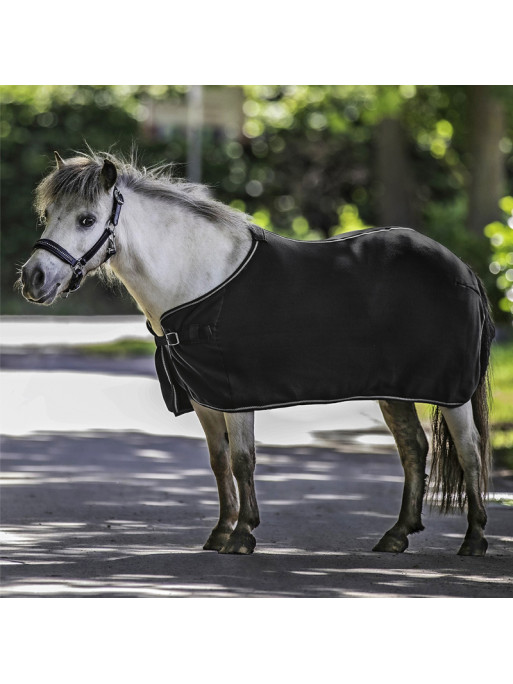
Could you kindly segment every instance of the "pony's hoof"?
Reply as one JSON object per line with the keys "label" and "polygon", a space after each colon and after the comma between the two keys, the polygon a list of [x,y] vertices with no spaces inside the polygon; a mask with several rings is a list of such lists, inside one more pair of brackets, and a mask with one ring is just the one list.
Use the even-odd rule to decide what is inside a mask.
{"label": "pony's hoof", "polygon": [[230,536],[231,532],[219,532],[213,531],[203,546],[203,550],[211,550],[220,551],[227,542]]}
{"label": "pony's hoof", "polygon": [[245,532],[233,532],[230,536],[226,543],[219,551],[219,553],[226,554],[239,554],[248,555],[252,553],[256,545],[256,539],[252,534]]}
{"label": "pony's hoof", "polygon": [[463,543],[458,552],[458,555],[465,556],[485,556],[488,546],[487,540],[483,536],[483,538],[476,540],[469,539],[465,539]]}
{"label": "pony's hoof", "polygon": [[389,532],[387,532],[373,549],[374,552],[400,553],[408,549],[408,540],[406,534],[396,534]]}

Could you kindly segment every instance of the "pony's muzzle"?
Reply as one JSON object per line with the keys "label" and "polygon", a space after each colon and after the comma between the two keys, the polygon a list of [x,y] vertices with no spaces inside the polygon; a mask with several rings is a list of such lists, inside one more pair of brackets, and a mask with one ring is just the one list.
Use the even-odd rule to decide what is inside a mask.
{"label": "pony's muzzle", "polygon": [[30,258],[23,266],[21,270],[21,274],[22,294],[26,300],[35,303],[48,304],[53,301],[61,284],[55,274],[50,273],[44,269],[41,263],[38,259]]}

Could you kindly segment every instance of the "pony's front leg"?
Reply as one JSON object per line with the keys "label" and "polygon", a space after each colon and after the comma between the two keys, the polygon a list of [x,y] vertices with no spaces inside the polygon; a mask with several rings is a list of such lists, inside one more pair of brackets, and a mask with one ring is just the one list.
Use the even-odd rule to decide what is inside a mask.
{"label": "pony's front leg", "polygon": [[238,518],[238,500],[230,462],[230,450],[224,413],[206,408],[192,401],[193,406],[205,433],[210,456],[210,463],[216,479],[220,506],[219,521],[212,531],[203,548],[207,550],[221,550],[228,540]]}
{"label": "pony's front leg", "polygon": [[230,554],[251,554],[256,546],[256,539],[250,532],[259,525],[259,514],[254,484],[255,457],[254,434],[254,415],[251,411],[247,413],[225,414],[230,450],[232,471],[236,479],[238,487],[240,507],[237,525],[220,552]]}

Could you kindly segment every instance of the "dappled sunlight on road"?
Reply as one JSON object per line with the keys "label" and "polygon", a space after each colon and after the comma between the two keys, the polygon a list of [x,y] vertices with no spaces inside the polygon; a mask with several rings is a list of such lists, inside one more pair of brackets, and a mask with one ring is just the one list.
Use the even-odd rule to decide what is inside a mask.
{"label": "dappled sunlight on road", "polygon": [[[256,484],[263,524],[256,530],[257,548],[253,556],[224,556],[201,549],[218,516],[217,494],[204,440],[133,433],[88,432],[43,434],[3,439],[3,466],[5,473],[2,502],[2,592],[4,596],[93,597],[253,597],[276,596],[345,597],[368,596],[511,596],[511,566],[513,547],[510,531],[501,523],[503,510],[498,503],[490,512],[490,555],[484,559],[466,559],[455,555],[466,527],[463,516],[442,517],[435,513],[425,515],[426,532],[412,537],[408,553],[401,555],[371,553],[373,545],[396,518],[402,490],[401,468],[396,455],[345,454],[318,447],[287,448],[262,446],[257,457]],[[377,495],[385,489],[386,499]]]}

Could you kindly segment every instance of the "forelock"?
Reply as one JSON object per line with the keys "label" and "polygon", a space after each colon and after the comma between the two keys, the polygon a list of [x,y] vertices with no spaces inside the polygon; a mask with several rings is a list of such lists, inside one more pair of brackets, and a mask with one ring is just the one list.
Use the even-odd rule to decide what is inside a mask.
{"label": "forelock", "polygon": [[54,170],[43,179],[36,189],[34,206],[39,216],[43,215],[47,207],[54,202],[71,197],[90,203],[98,201],[102,188],[100,177],[103,166],[103,159],[96,157],[81,156],[69,159],[61,166]]}

